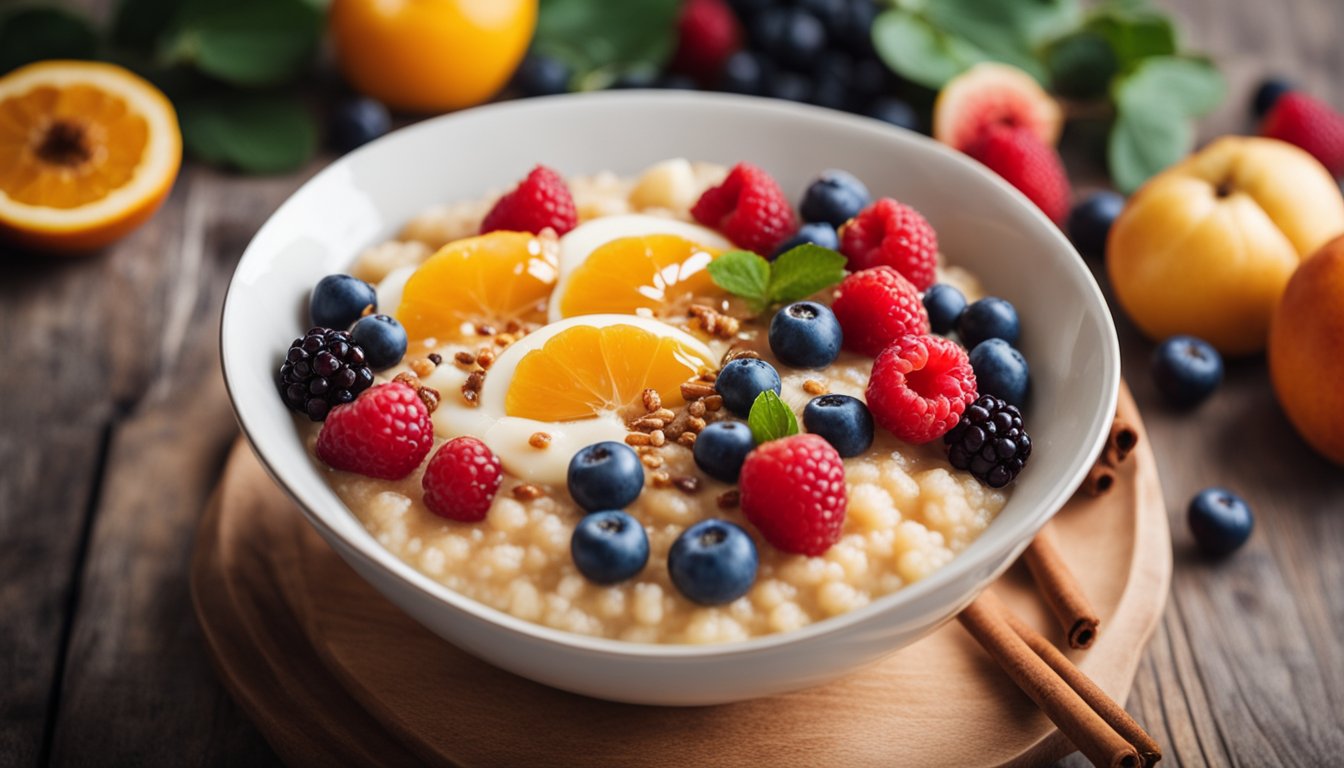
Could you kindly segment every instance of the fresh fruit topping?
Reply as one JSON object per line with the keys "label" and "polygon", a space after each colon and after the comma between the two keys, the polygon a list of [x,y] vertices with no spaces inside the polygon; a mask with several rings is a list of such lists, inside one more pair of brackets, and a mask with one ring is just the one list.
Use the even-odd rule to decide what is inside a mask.
{"label": "fresh fruit topping", "polygon": [[934,283],[938,254],[938,242],[934,229],[919,212],[890,198],[881,198],[858,214],[840,229],[841,251],[848,259],[849,270],[857,271],[879,266],[890,266],[899,272],[919,290],[925,290]]}
{"label": "fresh fruit topping", "polygon": [[417,268],[406,282],[399,307],[395,313],[412,341],[435,339],[441,343],[474,334],[475,328],[487,325],[502,327],[509,322],[545,322],[544,309],[557,277],[557,255],[553,242],[519,232],[496,232],[448,243]]}
{"label": "fresh fruit topping", "polygon": [[602,585],[615,584],[636,576],[647,564],[650,548],[646,532],[642,525],[627,513],[617,510],[606,510],[588,514],[577,524],[571,537],[570,552],[576,568],[590,581]]}
{"label": "fresh fruit topping", "polygon": [[814,398],[808,402],[803,411],[803,423],[807,431],[820,436],[833,446],[840,456],[847,458],[860,455],[869,449],[874,439],[874,420],[866,405],[859,398],[838,394],[826,394]]}
{"label": "fresh fruit topping", "polygon": [[817,302],[805,301],[788,305],[776,312],[769,326],[768,339],[771,350],[779,361],[785,365],[797,368],[824,368],[835,361],[841,349],[843,337],[841,326],[831,309]]}
{"label": "fresh fruit topping", "polygon": [[1025,128],[992,127],[966,149],[967,154],[979,161],[1018,189],[1057,225],[1063,225],[1069,210],[1071,188],[1059,154],[1052,146],[1042,143],[1034,133]]}
{"label": "fresh fruit topping", "polygon": [[752,405],[747,420],[755,443],[760,444],[794,435],[800,432],[796,416],[791,407],[786,404],[774,390],[765,390],[758,395]]}
{"label": "fresh fruit topping", "polygon": [[1099,191],[1090,195],[1072,209],[1067,220],[1067,231],[1076,248],[1085,256],[1099,257],[1104,255],[1106,243],[1111,227],[1125,207],[1125,198],[1116,192],[1108,191]]}
{"label": "fresh fruit topping", "polygon": [[556,291],[557,318],[603,313],[664,315],[675,308],[683,314],[692,297],[717,293],[707,268],[720,251],[674,234],[650,234],[618,238],[598,246],[562,280]]}
{"label": "fresh fruit topping", "polygon": [[838,229],[871,203],[871,196],[866,186],[856,177],[842,170],[827,170],[808,186],[801,201],[799,209],[804,221],[826,223]]}
{"label": "fresh fruit topping", "polygon": [[765,95],[769,69],[768,64],[758,54],[748,51],[737,51],[726,60],[718,87],[725,92],[759,96]]}
{"label": "fresh fruit topping", "polygon": [[1248,504],[1239,496],[1226,488],[1211,487],[1201,491],[1192,498],[1187,511],[1188,523],[1199,549],[1210,556],[1225,556],[1239,548],[1249,539],[1254,527],[1253,514]]}
{"label": "fresh fruit topping", "polygon": [[983,483],[993,488],[1001,488],[1014,480],[1024,467],[1031,454],[1031,440],[1024,428],[1020,412],[1016,407],[990,395],[983,395],[967,408],[959,423],[945,437],[949,462],[955,469],[968,471]]}
{"label": "fresh fruit topping", "polygon": [[379,102],[365,97],[354,97],[342,101],[334,109],[330,118],[330,142],[334,149],[341,153],[349,152],[386,134],[391,130],[392,123],[390,114],[385,106]]}
{"label": "fresh fruit topping", "polygon": [[347,332],[318,327],[309,330],[304,336],[293,341],[280,368],[279,387],[286,405],[292,410],[304,413],[313,421],[324,421],[332,407],[353,401],[358,394],[372,385],[374,379],[370,368],[366,363],[364,351],[355,343]]}
{"label": "fresh fruit topping", "polygon": [[796,233],[781,243],[770,255],[770,259],[776,259],[781,255],[801,245],[810,244],[837,251],[839,247],[839,237],[836,230],[829,224],[821,222],[803,224]]}
{"label": "fresh fruit topping", "polygon": [[1020,127],[1026,129],[1044,146],[1053,147],[1059,137],[1063,120],[1059,106],[1030,75],[1014,67],[1001,64],[986,62],[974,66],[946,83],[938,95],[933,112],[933,135],[935,139],[964,152],[993,126]]}
{"label": "fresh fruit topping", "polygon": [[923,296],[922,301],[928,315],[931,331],[938,334],[947,335],[953,331],[961,314],[967,307],[967,300],[960,290],[950,284],[939,283],[929,287]]}
{"label": "fresh fruit topping", "polygon": [[844,277],[845,257],[833,250],[810,244],[803,244],[792,248],[781,254],[772,262],[747,251],[729,251],[711,263],[708,269],[712,279],[719,287],[744,299],[752,311],[758,312],[774,304],[794,301],[808,297],[841,281]]}
{"label": "fresh fruit topping", "polygon": [[377,311],[377,298],[375,288],[366,282],[345,274],[334,274],[322,278],[315,286],[310,296],[309,305],[310,320],[314,326],[343,330],[347,330],[363,316]]}
{"label": "fresh fruit topping", "polygon": [[622,509],[634,501],[641,493],[644,483],[643,465],[633,449],[621,442],[605,441],[584,447],[573,456],[568,466],[567,485],[570,495],[581,508],[589,512]]}
{"label": "fresh fruit topping", "polygon": [[756,399],[762,392],[771,391],[778,395],[781,391],[781,380],[776,370],[766,361],[755,358],[738,358],[731,361],[721,369],[715,382],[715,390],[723,399],[725,407],[732,413],[744,419],[748,416]]}
{"label": "fresh fruit topping", "polygon": [[331,468],[387,480],[402,479],[420,465],[433,446],[433,429],[427,408],[413,388],[403,383],[394,381],[372,387],[359,394],[353,402],[333,408],[324,423],[316,441],[316,456]]}
{"label": "fresh fruit topping", "polygon": [[429,460],[422,478],[423,499],[430,511],[441,517],[462,522],[479,522],[486,517],[502,481],[502,469],[499,459],[483,442],[473,437],[456,437],[440,446]]}
{"label": "fresh fruit topping", "polygon": [[568,91],[573,72],[569,65],[560,59],[533,51],[523,58],[512,78],[512,85],[525,96],[540,96],[561,94]]}
{"label": "fresh fruit topping", "polygon": [[975,346],[967,356],[975,374],[978,392],[983,395],[993,395],[1019,407],[1024,405],[1029,387],[1029,368],[1023,355],[1009,343],[999,338],[991,338]]}
{"label": "fresh fruit topping", "polygon": [[977,396],[976,379],[964,348],[952,341],[943,337],[906,335],[896,340],[875,359],[866,394],[868,406],[877,424],[905,442],[917,444],[927,443],[942,436],[955,426],[965,409]]}
{"label": "fresh fruit topping", "polygon": [[1344,117],[1327,104],[1303,93],[1293,92],[1282,95],[1265,117],[1260,129],[1261,135],[1281,140],[1302,148],[1318,160],[1335,177],[1344,176]]}
{"label": "fresh fruit topping", "polygon": [[573,229],[579,223],[571,192],[563,178],[552,169],[537,165],[517,187],[500,198],[485,216],[480,229],[481,234],[502,230],[538,234],[548,227],[560,236]]}
{"label": "fresh fruit topping", "polygon": [[723,0],[689,0],[682,8],[677,24],[677,46],[671,61],[671,69],[689,76],[706,85],[710,85],[717,81],[727,59],[741,47],[742,37],[740,26],[732,11]]}
{"label": "fresh fruit topping", "polygon": [[766,52],[776,61],[794,70],[806,70],[826,47],[826,29],[816,17],[801,8],[773,7],[764,10],[753,19],[749,29],[751,43],[756,49]]}
{"label": "fresh fruit topping", "polygon": [[1257,118],[1263,118],[1275,105],[1279,98],[1295,89],[1294,84],[1286,79],[1279,77],[1268,77],[1258,86],[1252,100],[1252,113]]}
{"label": "fresh fruit topping", "polygon": [[1178,335],[1164,341],[1155,349],[1151,365],[1152,374],[1158,389],[1171,404],[1183,408],[1191,408],[1203,402],[1217,389],[1223,377],[1224,367],[1221,355],[1212,346],[1200,339],[1186,335]]}
{"label": "fresh fruit topping", "polygon": [[782,551],[812,556],[821,555],[839,540],[845,516],[847,500],[843,460],[831,444],[817,434],[800,434],[762,444],[748,456],[742,468],[739,481],[743,513],[769,543]]}
{"label": "fresh fruit topping", "polygon": [[893,268],[885,266],[854,272],[841,283],[831,308],[843,330],[843,343],[846,348],[864,355],[875,356],[895,339],[908,334],[918,335],[929,332],[929,319],[915,286]]}
{"label": "fresh fruit topping", "polygon": [[406,332],[398,321],[386,314],[376,314],[362,318],[355,323],[350,334],[354,341],[364,349],[367,363],[375,371],[389,368],[399,363],[406,353],[408,341]]}
{"label": "fresh fruit topping", "polygon": [[892,97],[880,97],[872,102],[863,113],[868,116],[907,130],[918,132],[922,131],[923,125],[918,113],[908,102]]}
{"label": "fresh fruit topping", "polygon": [[730,172],[722,184],[706,190],[690,211],[696,221],[719,230],[740,247],[759,253],[771,253],[775,247],[797,229],[797,221],[787,199],[774,179],[761,169],[748,163],[738,163]]}
{"label": "fresh fruit topping", "polygon": [[991,296],[972,302],[958,318],[957,331],[963,343],[971,349],[988,339],[999,338],[1013,346],[1019,341],[1021,328],[1016,308],[1009,301]]}
{"label": "fresh fruit topping", "polygon": [[736,483],[743,463],[756,444],[748,424],[736,421],[718,421],[710,424],[701,431],[693,445],[693,455],[696,465],[709,476],[726,483]]}
{"label": "fresh fruit topping", "polygon": [[750,536],[739,526],[724,520],[708,519],[695,524],[683,531],[674,542],[668,553],[668,570],[672,583],[685,598],[702,605],[720,605],[732,602],[747,593],[756,580],[758,557],[756,547]]}

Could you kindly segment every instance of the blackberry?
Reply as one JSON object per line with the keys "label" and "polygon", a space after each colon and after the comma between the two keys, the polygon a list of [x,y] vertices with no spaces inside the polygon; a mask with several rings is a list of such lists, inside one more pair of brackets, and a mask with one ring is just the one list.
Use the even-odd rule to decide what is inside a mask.
{"label": "blackberry", "polygon": [[993,488],[1003,487],[1014,480],[1031,455],[1031,443],[1018,408],[993,395],[982,395],[967,409],[956,426],[944,436],[949,461],[955,469],[970,471],[981,482]]}
{"label": "blackberry", "polygon": [[279,382],[280,393],[287,406],[292,410],[304,413],[313,421],[324,421],[331,407],[352,401],[358,393],[368,388],[373,382],[373,373],[366,363],[364,350],[353,341],[349,333],[322,327],[315,327],[293,342],[280,369]]}

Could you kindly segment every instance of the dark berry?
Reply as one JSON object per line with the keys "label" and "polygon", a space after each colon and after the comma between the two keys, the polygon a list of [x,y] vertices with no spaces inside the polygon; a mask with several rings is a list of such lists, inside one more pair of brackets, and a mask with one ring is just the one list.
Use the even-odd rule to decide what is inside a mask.
{"label": "dark berry", "polygon": [[829,75],[817,77],[814,81],[809,103],[822,107],[842,111],[846,109],[851,102],[848,84],[846,81],[836,76]]}
{"label": "dark berry", "polygon": [[627,513],[616,510],[607,510],[588,514],[578,523],[572,535],[570,550],[575,566],[589,581],[604,585],[619,583],[637,575],[646,565],[650,550],[647,535],[642,525]]}
{"label": "dark berry", "polygon": [[951,333],[955,328],[958,319],[967,306],[967,302],[960,290],[950,284],[939,283],[930,287],[924,294],[922,300],[929,317],[932,332],[944,335]]}
{"label": "dark berry", "polygon": [[977,391],[981,394],[993,395],[1020,407],[1024,405],[1029,387],[1029,370],[1026,360],[1019,351],[1001,339],[989,339],[975,346],[969,354],[969,360],[976,377]]}
{"label": "dark berry", "polygon": [[871,100],[886,93],[890,82],[890,72],[882,62],[873,58],[863,58],[855,61],[850,87],[857,104],[859,102],[866,104]]}
{"label": "dark berry", "polygon": [[816,17],[801,8],[776,7],[765,11],[755,17],[749,28],[752,46],[764,52],[777,62],[800,71],[806,71],[826,48],[827,40],[825,27]]}
{"label": "dark berry", "polygon": [[805,223],[799,228],[798,232],[780,244],[770,256],[772,260],[800,245],[811,244],[834,250],[839,249],[839,237],[834,227],[824,222]]}
{"label": "dark berry", "polygon": [[580,507],[587,511],[622,509],[635,500],[643,490],[644,472],[640,459],[632,448],[620,442],[606,441],[587,446],[576,453],[568,465],[567,484],[571,496]]}
{"label": "dark berry", "polygon": [[368,365],[374,370],[383,370],[398,364],[404,356],[408,345],[407,335],[402,325],[389,315],[377,314],[365,317],[356,322],[351,331],[352,339],[364,349]]}
{"label": "dark berry", "polygon": [[391,117],[386,107],[379,102],[365,97],[355,97],[343,101],[337,105],[331,115],[330,136],[332,147],[340,153],[348,152],[384,135],[391,130]]}
{"label": "dark berry", "polygon": [[633,89],[649,89],[657,87],[660,76],[657,71],[649,68],[640,68],[624,72],[615,79],[608,88],[616,90]]}
{"label": "dark berry", "polygon": [[1258,86],[1252,101],[1252,110],[1256,118],[1263,118],[1284,94],[1295,90],[1295,85],[1290,81],[1281,77],[1268,77]]}
{"label": "dark berry", "polygon": [[661,76],[654,87],[671,90],[695,90],[699,87],[693,77],[679,73],[668,73]]}
{"label": "dark berry", "polygon": [[700,522],[685,530],[675,541],[668,554],[668,569],[671,580],[680,593],[693,602],[704,605],[719,605],[729,603],[744,595],[755,582],[758,565],[758,554],[752,538],[739,526],[723,520],[709,519]]}
{"label": "dark berry", "polygon": [[805,103],[811,100],[813,92],[813,84],[807,77],[791,71],[777,71],[768,79],[765,95],[783,100]]}
{"label": "dark berry", "polygon": [[775,5],[775,0],[727,0],[729,6],[743,24],[747,24],[757,15]]}
{"label": "dark berry", "polygon": [[803,219],[808,222],[826,222],[837,229],[871,203],[871,196],[866,186],[852,174],[838,170],[826,170],[807,187],[798,207]]}
{"label": "dark berry", "polygon": [[898,127],[917,132],[921,130],[921,123],[918,113],[906,102],[893,97],[882,97],[874,100],[870,103],[865,111],[866,115]]}
{"label": "dark berry", "polygon": [[780,309],[771,320],[768,332],[769,345],[776,358],[785,365],[796,368],[824,368],[835,361],[841,348],[843,336],[840,324],[830,308],[816,302],[804,301],[791,304]]}
{"label": "dark berry", "polygon": [[731,413],[743,418],[748,416],[752,405],[759,394],[769,389],[779,394],[781,390],[781,380],[776,370],[766,361],[754,358],[737,358],[725,365],[719,373],[715,385],[717,393],[723,398],[724,404]]}
{"label": "dark berry", "polygon": [[1087,197],[1072,209],[1067,220],[1067,229],[1070,237],[1078,251],[1086,256],[1100,257],[1104,255],[1107,239],[1112,225],[1125,206],[1125,198],[1116,192],[1108,191],[1099,191]]}
{"label": "dark berry", "polygon": [[520,63],[513,77],[513,84],[524,96],[539,96],[561,94],[569,91],[569,83],[573,73],[570,67],[564,62],[554,57],[532,51]]}
{"label": "dark berry", "polygon": [[720,421],[709,424],[701,431],[693,445],[693,457],[697,466],[712,478],[728,483],[736,483],[743,463],[756,444],[748,424],[738,421]]}
{"label": "dark berry", "polygon": [[957,323],[957,331],[964,345],[970,349],[990,338],[999,338],[1014,346],[1020,338],[1020,323],[1017,312],[1011,303],[1003,299],[991,296],[973,302],[961,313]]}
{"label": "dark berry", "polygon": [[844,34],[839,42],[843,43],[844,48],[856,55],[871,55],[873,51],[871,28],[879,10],[874,0],[849,0],[849,5]]}
{"label": "dark berry", "polygon": [[806,431],[820,436],[833,446],[842,457],[858,456],[868,450],[874,440],[874,420],[866,405],[857,398],[839,394],[826,394],[812,399],[805,407],[803,413],[803,423]]}
{"label": "dark berry", "polygon": [[1152,361],[1152,373],[1158,389],[1171,404],[1183,408],[1193,407],[1204,401],[1220,384],[1223,374],[1223,364],[1220,354],[1209,344],[1193,336],[1179,335],[1166,340],[1156,347]]}
{"label": "dark berry", "polygon": [[313,289],[309,302],[309,313],[312,324],[319,327],[346,330],[366,313],[377,311],[377,297],[374,287],[363,281],[348,275],[336,274],[322,278]]}
{"label": "dark berry", "polygon": [[1252,532],[1254,524],[1253,514],[1248,504],[1236,494],[1226,488],[1211,487],[1201,491],[1192,498],[1187,511],[1189,526],[1199,548],[1208,555],[1223,556],[1236,550],[1247,541]]}
{"label": "dark berry", "polygon": [[769,65],[758,55],[749,51],[738,51],[727,59],[719,84],[720,89],[727,92],[749,95],[765,95],[770,71]]}
{"label": "dark berry", "polygon": [[278,383],[283,400],[290,409],[304,413],[313,421],[323,421],[334,406],[353,401],[356,395],[369,387],[373,382],[373,374],[365,359],[365,352],[346,331],[320,327],[315,327],[292,343],[280,368]]}
{"label": "dark berry", "polygon": [[827,37],[833,44],[840,42],[849,31],[850,13],[850,0],[797,0],[796,5],[821,22],[827,33]]}
{"label": "dark berry", "polygon": [[991,395],[981,395],[963,414],[958,423],[944,437],[949,462],[955,469],[967,471],[983,483],[994,488],[1000,488],[1012,482],[1024,467],[1031,454],[1031,441],[1025,430],[1019,408]]}

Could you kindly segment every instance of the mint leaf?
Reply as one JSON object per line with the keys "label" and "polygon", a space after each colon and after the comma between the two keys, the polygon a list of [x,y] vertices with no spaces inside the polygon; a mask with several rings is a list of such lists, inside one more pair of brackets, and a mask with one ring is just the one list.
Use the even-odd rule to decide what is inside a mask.
{"label": "mint leaf", "polygon": [[189,63],[205,73],[233,85],[248,87],[271,85],[289,81],[311,65],[322,32],[323,12],[313,4],[304,0],[187,0],[182,7],[173,31],[160,42],[160,58],[164,64]]}
{"label": "mint leaf", "polygon": [[709,264],[708,271],[715,284],[727,291],[747,300],[753,311],[761,311],[770,303],[771,266],[765,259],[748,251],[730,251],[720,255]]}
{"label": "mint leaf", "polygon": [[625,0],[602,2],[591,0],[541,0],[532,48],[566,62],[575,72],[572,83],[579,87],[593,89],[605,87],[621,74],[640,70],[660,71],[675,47],[676,20],[681,4],[680,0]]}
{"label": "mint leaf", "polygon": [[60,8],[22,7],[0,17],[0,75],[25,64],[46,59],[86,59],[92,57],[97,47],[96,33],[91,25],[82,17]]}
{"label": "mint leaf", "polygon": [[1085,29],[1099,36],[1106,41],[1115,56],[1120,71],[1128,71],[1148,57],[1174,55],[1177,49],[1175,28],[1170,18],[1160,11],[1145,4],[1113,2],[1096,9],[1089,17]]}
{"label": "mint leaf", "polygon": [[232,166],[249,173],[277,173],[298,169],[314,155],[317,143],[317,125],[312,115],[298,100],[279,94],[231,93],[185,101],[178,106],[185,145],[191,153],[207,162]]}
{"label": "mint leaf", "polygon": [[1184,157],[1193,146],[1194,132],[1189,119],[1177,113],[1121,108],[1109,135],[1107,152],[1108,166],[1115,186],[1126,194],[1132,193],[1151,177]]}
{"label": "mint leaf", "polygon": [[1114,97],[1118,110],[1135,111],[1141,109],[1174,112],[1187,117],[1196,117],[1207,113],[1217,107],[1225,95],[1225,84],[1221,75],[1208,60],[1187,57],[1161,56],[1146,59],[1116,86]]}
{"label": "mint leaf", "polygon": [[757,444],[762,443],[800,433],[795,414],[772,389],[760,393],[754,401],[748,416],[748,425]]}
{"label": "mint leaf", "polygon": [[1053,43],[1046,53],[1046,62],[1051,75],[1053,89],[1062,96],[1078,99],[1104,98],[1107,94],[1113,77],[1121,70],[1112,46],[1101,36],[1093,32],[1083,31],[1063,38]]}
{"label": "mint leaf", "polygon": [[785,303],[805,298],[823,289],[839,283],[844,277],[845,257],[833,250],[813,244],[802,244],[780,255],[774,262],[769,272],[768,295],[770,303]]}
{"label": "mint leaf", "polygon": [[1027,72],[1043,84],[1046,80],[1046,72],[1036,55],[1036,49],[1040,43],[1078,25],[1082,13],[1077,0],[1012,0],[1008,2],[986,2],[982,0],[940,0],[928,5],[925,17],[938,29],[960,38],[981,51],[989,58],[1014,66]]}
{"label": "mint leaf", "polygon": [[1194,129],[1190,119],[1212,109],[1222,100],[1225,88],[1221,75],[1205,60],[1178,57],[1154,57],[1145,60],[1129,75],[1117,82],[1113,94],[1117,115],[1108,140],[1108,163],[1115,186],[1129,194],[1152,176],[1184,157],[1194,145]]}
{"label": "mint leaf", "polygon": [[935,27],[926,19],[901,9],[890,9],[880,14],[875,20],[871,31],[872,41],[879,56],[892,71],[911,81],[932,89],[939,89],[949,80],[974,64],[989,58],[987,54],[963,39],[946,33]]}

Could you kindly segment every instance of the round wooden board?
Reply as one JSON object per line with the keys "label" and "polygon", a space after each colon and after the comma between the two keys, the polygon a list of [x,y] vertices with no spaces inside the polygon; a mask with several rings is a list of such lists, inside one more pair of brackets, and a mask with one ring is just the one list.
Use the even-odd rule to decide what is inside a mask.
{"label": "round wooden board", "polygon": [[[491,667],[439,639],[377,594],[327,546],[240,440],[200,527],[192,573],[192,591],[200,623],[223,681],[288,764],[516,766],[718,766],[1039,765],[1073,752],[1071,746],[954,621],[879,663],[832,684],[788,695],[715,707],[663,708],[615,704],[554,690]],[[1147,640],[1163,611],[1172,568],[1169,532],[1156,468],[1132,399],[1124,390],[1119,411],[1142,433],[1139,448],[1120,470],[1114,490],[1100,499],[1077,495],[1050,523],[1062,551],[1103,620],[1092,649],[1070,654],[1078,666],[1119,702],[1125,699]],[[1060,643],[1062,636],[1019,563],[993,587],[1023,619]]]}

